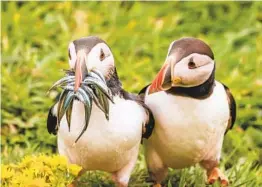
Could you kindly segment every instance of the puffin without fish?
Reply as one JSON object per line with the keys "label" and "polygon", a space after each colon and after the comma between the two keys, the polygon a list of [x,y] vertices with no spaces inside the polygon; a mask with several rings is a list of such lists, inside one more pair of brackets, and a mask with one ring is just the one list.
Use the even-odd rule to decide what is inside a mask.
{"label": "puffin without fish", "polygon": [[176,169],[188,167],[199,163],[207,171],[208,183],[214,183],[217,179],[224,185],[228,185],[228,180],[218,167],[221,154],[223,139],[226,132],[233,126],[236,116],[236,106],[234,98],[228,88],[221,83],[215,80],[215,64],[213,52],[208,45],[199,39],[191,38],[183,38],[171,43],[168,52],[166,60],[156,77],[151,84],[141,90],[140,95],[144,96],[144,102],[151,110],[155,119],[155,127],[150,138],[144,142],[146,160],[149,174],[156,186],[160,186],[162,180],[166,177],[169,167]]}
{"label": "puffin without fish", "polygon": [[139,150],[139,146],[142,136],[146,138],[150,136],[154,124],[154,120],[150,111],[138,96],[133,95],[123,90],[115,68],[113,55],[109,47],[104,41],[97,37],[92,36],[75,40],[69,44],[69,61],[70,67],[75,73],[75,91],[77,91],[88,72],[95,69],[102,73],[105,78],[107,86],[111,91],[114,103],[109,102],[109,111],[108,120],[105,116],[103,111],[93,103],[88,127],[79,140],[75,144],[75,141],[84,127],[85,121],[85,112],[84,103],[74,99],[71,117],[71,128],[69,132],[66,116],[62,118],[57,132],[56,133],[57,113],[57,104],[50,108],[47,123],[48,132],[58,135],[58,150],[60,154],[66,156],[70,163],[78,164],[83,168],[79,175],[88,170],[100,170],[112,173],[112,176],[117,186],[127,186],[129,181],[130,176],[136,162]]}

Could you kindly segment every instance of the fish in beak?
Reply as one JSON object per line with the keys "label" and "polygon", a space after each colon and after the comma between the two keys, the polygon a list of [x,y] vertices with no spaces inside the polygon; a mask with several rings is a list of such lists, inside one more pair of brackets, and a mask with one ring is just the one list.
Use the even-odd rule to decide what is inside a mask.
{"label": "fish in beak", "polygon": [[182,79],[180,77],[176,76],[174,76],[174,67],[175,61],[173,57],[171,56],[169,56],[164,64],[160,70],[150,86],[148,94],[157,93],[155,92],[164,91],[169,89],[173,86],[177,84],[181,83]]}

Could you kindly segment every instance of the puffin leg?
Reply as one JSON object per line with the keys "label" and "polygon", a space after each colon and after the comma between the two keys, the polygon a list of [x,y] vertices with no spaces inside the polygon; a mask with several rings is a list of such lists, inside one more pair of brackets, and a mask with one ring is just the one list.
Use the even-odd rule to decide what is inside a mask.
{"label": "puffin leg", "polygon": [[123,167],[119,170],[113,173],[112,174],[112,179],[117,187],[127,187],[129,182],[130,177],[133,169],[134,169],[137,159],[139,151],[139,144],[132,149],[136,149],[136,150],[134,154],[133,153],[131,158],[129,162]]}
{"label": "puffin leg", "polygon": [[153,171],[155,172],[149,171],[149,180],[148,178],[147,182],[153,182],[153,184],[154,182],[153,187],[162,187],[161,183],[166,177],[168,172],[168,168],[167,167],[163,167],[163,168],[160,169],[160,168],[156,171],[157,170]]}
{"label": "puffin leg", "polygon": [[156,151],[154,147],[150,146],[149,142],[146,139],[144,142],[145,146],[145,155],[148,172],[149,176],[146,180],[146,182],[153,182],[154,185],[152,186],[157,187],[161,187],[161,183],[166,177],[168,173],[168,169],[163,162],[157,151]]}
{"label": "puffin leg", "polygon": [[206,169],[207,173],[208,182],[209,184],[213,184],[216,181],[220,181],[222,187],[223,186],[228,186],[229,184],[229,183],[228,179],[218,167],[218,161],[213,161],[205,160],[200,163],[203,168]]}

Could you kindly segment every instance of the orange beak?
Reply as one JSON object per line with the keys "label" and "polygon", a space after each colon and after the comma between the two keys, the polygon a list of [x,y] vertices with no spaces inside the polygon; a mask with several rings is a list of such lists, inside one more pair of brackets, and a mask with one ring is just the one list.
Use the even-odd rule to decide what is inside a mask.
{"label": "orange beak", "polygon": [[85,75],[87,71],[86,66],[85,68],[86,60],[85,51],[79,51],[77,54],[77,58],[75,68],[75,81],[74,90],[75,92],[78,91],[78,90]]}
{"label": "orange beak", "polygon": [[172,66],[174,66],[172,62],[173,61],[172,58],[166,61],[160,70],[156,77],[153,81],[149,88],[149,90],[148,94],[157,93],[155,92],[164,91],[170,89],[171,87],[176,85],[178,84],[182,81],[180,77],[176,76],[174,76],[174,74],[172,71],[174,67]]}
{"label": "orange beak", "polygon": [[[150,94],[161,91],[169,89],[169,87],[165,84],[170,80],[171,83],[171,74],[170,65],[169,63],[165,63],[160,70],[150,86],[149,90],[149,94]],[[166,81],[166,83],[165,83],[165,79]]]}
{"label": "orange beak", "polygon": [[75,84],[74,89],[75,93],[79,88],[82,80],[82,74],[81,61],[77,59],[76,63],[75,72]]}

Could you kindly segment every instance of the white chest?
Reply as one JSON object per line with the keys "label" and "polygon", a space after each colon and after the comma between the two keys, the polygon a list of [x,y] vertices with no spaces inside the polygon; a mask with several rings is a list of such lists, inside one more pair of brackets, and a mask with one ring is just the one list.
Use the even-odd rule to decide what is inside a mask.
{"label": "white chest", "polygon": [[218,150],[222,143],[224,134],[229,117],[229,109],[226,95],[223,86],[219,83],[217,81],[212,96],[202,100],[180,96],[176,96],[162,92],[150,95],[146,97],[146,103],[152,111],[154,115],[156,123],[154,131],[152,136],[146,144],[146,146],[154,147],[166,164],[174,168],[179,168],[194,164],[207,157],[216,156]]}
{"label": "white chest", "polygon": [[110,104],[109,120],[106,119],[103,112],[94,104],[93,106],[89,124],[86,131],[75,145],[73,144],[83,128],[84,122],[84,108],[83,104],[77,101],[74,101],[71,126],[71,130],[69,133],[65,115],[62,120],[58,135],[58,140],[59,152],[66,155],[72,163],[78,164],[89,170],[94,169],[98,169],[108,171],[112,171],[116,170],[128,161],[133,152],[138,148],[141,138],[143,120],[145,119],[143,108],[133,101],[125,100],[117,97],[114,98],[115,104]]}

